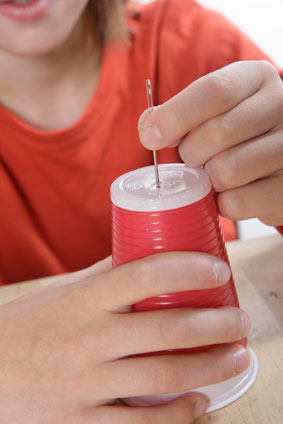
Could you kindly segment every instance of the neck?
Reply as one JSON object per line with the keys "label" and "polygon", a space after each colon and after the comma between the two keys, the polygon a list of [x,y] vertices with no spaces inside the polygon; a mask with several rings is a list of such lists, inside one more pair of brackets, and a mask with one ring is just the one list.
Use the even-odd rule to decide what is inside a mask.
{"label": "neck", "polygon": [[[78,26],[68,40],[54,51],[35,57],[26,57],[14,55],[0,49],[0,102],[18,116],[36,127],[47,129],[54,129],[69,125],[80,116],[89,101],[98,78],[100,63],[100,50],[93,40],[86,39],[81,26]],[[77,105],[76,110],[67,106],[68,102],[75,95],[76,103],[73,98],[71,103]],[[76,90],[80,90],[77,97]],[[64,111],[61,109],[64,103]]]}

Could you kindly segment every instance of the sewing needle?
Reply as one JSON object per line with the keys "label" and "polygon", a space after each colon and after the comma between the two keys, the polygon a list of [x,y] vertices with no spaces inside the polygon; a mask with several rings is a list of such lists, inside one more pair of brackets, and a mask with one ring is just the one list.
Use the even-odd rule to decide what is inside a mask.
{"label": "sewing needle", "polygon": [[[147,99],[148,109],[150,109],[151,113],[153,110],[153,98],[152,93],[151,82],[148,78],[146,81],[146,85]],[[157,154],[156,150],[153,150],[154,167],[155,171],[156,186],[159,190],[160,186],[159,173],[158,169]]]}

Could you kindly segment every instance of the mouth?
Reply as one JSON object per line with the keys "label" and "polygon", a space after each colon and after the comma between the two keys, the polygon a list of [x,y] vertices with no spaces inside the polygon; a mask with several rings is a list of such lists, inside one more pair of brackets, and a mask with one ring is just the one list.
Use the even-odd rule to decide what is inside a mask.
{"label": "mouth", "polygon": [[5,16],[5,17],[19,22],[32,21],[42,18],[48,11],[52,4],[53,4],[54,0],[0,0],[0,14]]}
{"label": "mouth", "polygon": [[34,0],[0,0],[0,4],[10,4],[23,5],[34,2]]}

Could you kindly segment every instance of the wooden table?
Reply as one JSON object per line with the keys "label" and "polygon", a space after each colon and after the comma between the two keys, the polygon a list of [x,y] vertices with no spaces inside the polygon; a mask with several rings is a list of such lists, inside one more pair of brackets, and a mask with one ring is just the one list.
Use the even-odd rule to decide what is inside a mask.
{"label": "wooden table", "polygon": [[[198,420],[196,424],[283,424],[283,237],[276,235],[259,239],[233,242],[227,245],[241,306],[250,314],[253,326],[249,340],[259,360],[259,372],[256,382],[247,394],[233,404],[217,412],[205,416]],[[4,303],[37,287],[48,285],[55,281],[59,277],[53,277],[4,287],[0,289],[0,303]]]}

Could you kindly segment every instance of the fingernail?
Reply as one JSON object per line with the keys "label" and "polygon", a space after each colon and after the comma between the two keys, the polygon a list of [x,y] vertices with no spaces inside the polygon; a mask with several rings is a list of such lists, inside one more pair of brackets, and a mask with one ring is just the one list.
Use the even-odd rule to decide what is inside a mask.
{"label": "fingernail", "polygon": [[234,359],[235,373],[238,374],[242,372],[248,367],[250,360],[249,354],[247,350],[245,348],[241,347],[234,353]]}
{"label": "fingernail", "polygon": [[161,146],[162,142],[162,138],[160,133],[157,127],[153,125],[149,125],[141,129],[140,134],[140,138],[142,143],[146,148],[153,149],[157,149]]}
{"label": "fingernail", "polygon": [[222,261],[218,261],[214,263],[214,269],[215,275],[217,279],[221,284],[225,284],[226,283],[230,280],[231,276],[231,271],[229,266],[226,262]]}
{"label": "fingernail", "polygon": [[243,332],[243,336],[247,336],[251,328],[251,322],[249,316],[243,311],[241,311],[241,316]]}
{"label": "fingernail", "polygon": [[195,420],[196,419],[200,417],[206,412],[208,405],[208,403],[206,399],[204,398],[200,398],[195,402],[193,412]]}
{"label": "fingernail", "polygon": [[144,111],[140,117],[138,123],[138,131],[140,132],[141,129],[147,116],[150,114],[150,110],[148,109]]}

